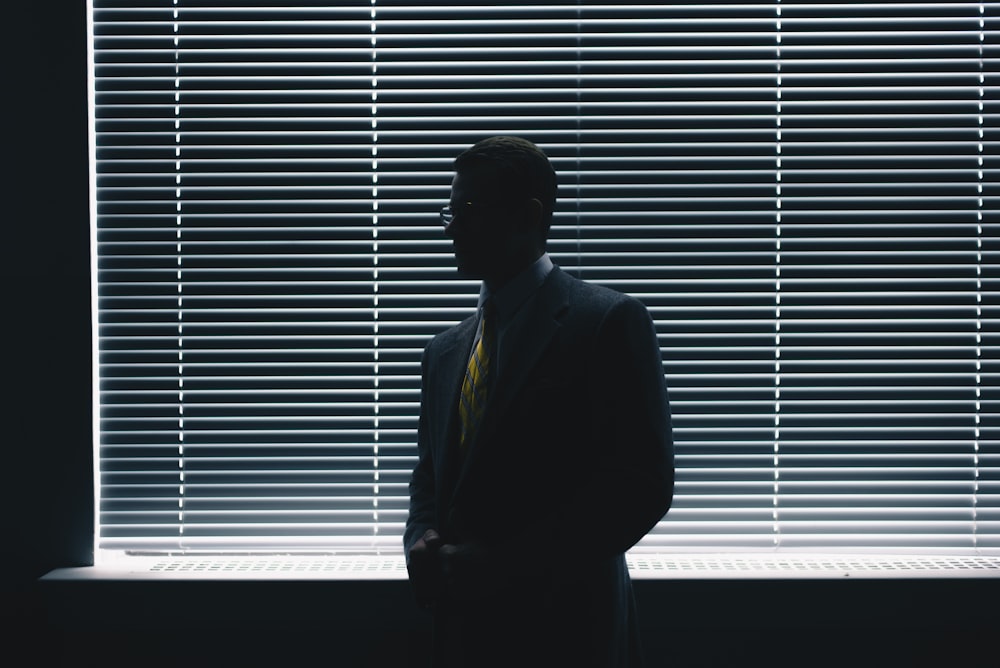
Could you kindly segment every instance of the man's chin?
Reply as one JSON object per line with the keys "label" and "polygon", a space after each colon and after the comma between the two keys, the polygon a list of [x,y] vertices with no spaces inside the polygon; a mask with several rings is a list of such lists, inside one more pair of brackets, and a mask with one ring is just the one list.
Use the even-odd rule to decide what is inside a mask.
{"label": "man's chin", "polygon": [[459,276],[466,279],[483,280],[483,275],[481,272],[466,268],[461,265],[457,266],[457,272]]}
{"label": "man's chin", "polygon": [[456,254],[456,263],[458,274],[463,277],[471,279],[482,280],[484,275],[482,268],[478,263],[472,262],[460,255]]}

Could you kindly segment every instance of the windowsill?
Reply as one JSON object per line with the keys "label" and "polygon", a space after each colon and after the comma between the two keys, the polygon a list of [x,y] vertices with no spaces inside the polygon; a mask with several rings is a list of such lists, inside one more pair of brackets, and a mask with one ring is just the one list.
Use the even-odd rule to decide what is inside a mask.
{"label": "windowsill", "polygon": [[[827,554],[813,553],[776,555],[772,553],[684,554],[639,554],[626,556],[633,580],[823,580],[849,578],[864,579],[958,579],[1000,578],[1000,556],[977,556],[901,554]],[[405,564],[401,555],[383,556],[274,555],[250,556],[190,555],[135,556],[112,563],[93,566],[56,569],[42,578],[45,582],[71,581],[218,580],[232,581],[279,580],[385,581],[406,580]]]}
{"label": "windowsill", "polygon": [[[692,554],[666,555],[629,555],[642,636],[651,665],[704,666],[754,665],[801,666],[801,653],[821,648],[831,661],[810,665],[882,668],[887,665],[983,665],[1000,627],[994,604],[1000,597],[1000,557],[957,557],[942,555],[821,555]],[[422,653],[431,635],[431,617],[414,604],[401,557],[325,557],[315,555],[275,557],[143,557],[125,564],[55,569],[40,580],[48,617],[57,636],[106,652],[127,638],[136,648],[111,666],[140,665],[148,645],[181,656],[204,645],[220,659],[212,665],[293,665],[297,656],[305,666],[334,647],[344,656],[364,657],[337,665],[409,667]],[[948,656],[948,661],[920,663],[926,656]],[[370,659],[373,652],[393,654],[386,660]],[[968,661],[951,662],[960,651]]]}

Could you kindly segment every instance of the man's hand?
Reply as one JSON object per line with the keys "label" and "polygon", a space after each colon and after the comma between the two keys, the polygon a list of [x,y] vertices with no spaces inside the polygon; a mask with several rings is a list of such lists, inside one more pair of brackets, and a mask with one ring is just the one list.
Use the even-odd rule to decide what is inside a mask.
{"label": "man's hand", "polygon": [[430,608],[435,601],[443,596],[454,602],[479,600],[497,594],[501,589],[514,583],[517,577],[511,565],[489,548],[477,543],[445,544],[436,530],[430,529],[410,548],[408,564],[409,578],[419,605]]}
{"label": "man's hand", "polygon": [[453,601],[470,601],[483,598],[497,593],[502,582],[506,581],[509,574],[504,570],[505,566],[490,549],[475,543],[445,544],[439,548],[439,557],[444,589]]}
{"label": "man's hand", "polygon": [[439,555],[441,544],[440,534],[433,529],[428,529],[423,535],[410,549],[408,563],[408,574],[418,605],[429,608],[440,593],[441,566]]}

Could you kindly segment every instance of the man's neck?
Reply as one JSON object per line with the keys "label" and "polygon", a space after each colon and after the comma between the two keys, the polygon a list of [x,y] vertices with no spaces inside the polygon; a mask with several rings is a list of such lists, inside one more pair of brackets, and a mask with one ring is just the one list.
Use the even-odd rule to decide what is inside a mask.
{"label": "man's neck", "polygon": [[497,276],[485,277],[483,281],[489,293],[494,294],[501,290],[513,280],[527,270],[545,254],[542,250],[531,256],[526,257],[524,261],[513,266],[517,267]]}
{"label": "man's neck", "polygon": [[484,282],[480,295],[480,306],[489,297],[500,319],[503,320],[511,316],[517,309],[544,281],[554,266],[550,258],[544,252],[541,256],[509,280],[498,290],[493,290],[490,285]]}

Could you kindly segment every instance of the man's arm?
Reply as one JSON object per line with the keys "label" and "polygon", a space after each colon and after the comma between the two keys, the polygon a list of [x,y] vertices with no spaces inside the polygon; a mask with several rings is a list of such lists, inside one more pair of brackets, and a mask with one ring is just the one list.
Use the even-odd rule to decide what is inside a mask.
{"label": "man's arm", "polygon": [[598,435],[598,461],[588,470],[600,495],[585,495],[581,501],[591,515],[588,525],[602,527],[605,535],[601,548],[613,554],[628,550],[661,520],[672,504],[674,476],[671,418],[660,350],[653,322],[646,309],[638,300],[628,298],[609,311],[603,322],[594,346],[592,367],[594,376],[589,384],[592,414],[599,416],[595,428]]}
{"label": "man's arm", "polygon": [[418,461],[411,476],[409,487],[410,505],[403,538],[404,551],[409,577],[417,602],[422,606],[429,606],[436,597],[440,587],[440,566],[437,552],[441,542],[440,537],[434,526],[436,519],[435,503],[436,491],[434,471],[427,422],[428,353],[425,349],[421,364],[422,370],[421,409],[418,428]]}
{"label": "man's arm", "polygon": [[546,557],[571,557],[570,562],[585,562],[589,556],[600,560],[626,551],[641,539],[667,513],[673,498],[674,469],[670,412],[659,347],[652,319],[640,301],[628,297],[614,305],[604,317],[587,360],[580,360],[588,366],[587,403],[580,415],[592,429],[595,448],[589,459],[576,469],[580,478],[572,485],[570,494],[546,517],[541,518],[525,531],[525,543]]}

